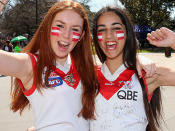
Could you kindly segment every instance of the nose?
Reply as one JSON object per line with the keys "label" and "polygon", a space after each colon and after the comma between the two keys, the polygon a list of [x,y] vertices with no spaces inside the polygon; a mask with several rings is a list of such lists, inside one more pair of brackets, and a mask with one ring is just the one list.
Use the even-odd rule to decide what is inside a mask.
{"label": "nose", "polygon": [[62,33],[63,38],[66,39],[68,40],[66,41],[69,41],[71,36],[71,32],[70,28],[64,28],[63,32]]}
{"label": "nose", "polygon": [[113,31],[111,29],[107,29],[106,34],[106,39],[111,39],[113,36]]}

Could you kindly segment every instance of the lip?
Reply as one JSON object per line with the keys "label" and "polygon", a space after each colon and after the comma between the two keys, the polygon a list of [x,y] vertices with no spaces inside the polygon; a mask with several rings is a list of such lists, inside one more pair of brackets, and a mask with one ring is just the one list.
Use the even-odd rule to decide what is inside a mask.
{"label": "lip", "polygon": [[64,51],[68,50],[70,44],[63,42],[57,41],[57,44],[60,51]]}
{"label": "lip", "polygon": [[116,41],[107,41],[104,43],[115,42],[116,44]]}
{"label": "lip", "polygon": [[[112,51],[116,49],[117,48],[117,44],[116,41],[107,41],[105,42],[106,44],[106,48],[108,51]],[[114,44],[109,44],[109,43],[113,43]]]}

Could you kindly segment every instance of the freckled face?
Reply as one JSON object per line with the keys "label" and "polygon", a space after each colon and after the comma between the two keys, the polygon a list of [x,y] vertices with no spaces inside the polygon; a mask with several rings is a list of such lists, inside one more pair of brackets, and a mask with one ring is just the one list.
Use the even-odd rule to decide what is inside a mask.
{"label": "freckled face", "polygon": [[64,59],[66,60],[67,57],[70,52],[71,52],[78,42],[79,39],[83,31],[83,22],[84,22],[82,18],[79,14],[72,10],[65,10],[56,14],[55,18],[53,20],[51,27],[51,35],[50,33],[51,39],[51,46],[53,50],[57,57],[57,60]]}
{"label": "freckled face", "polygon": [[123,50],[126,38],[126,31],[125,27],[122,22],[119,16],[112,12],[107,12],[105,13],[99,17],[97,24],[98,28],[97,27],[98,38],[100,46],[100,47],[103,51],[106,56],[107,59],[114,59],[119,57],[122,58],[123,54]]}

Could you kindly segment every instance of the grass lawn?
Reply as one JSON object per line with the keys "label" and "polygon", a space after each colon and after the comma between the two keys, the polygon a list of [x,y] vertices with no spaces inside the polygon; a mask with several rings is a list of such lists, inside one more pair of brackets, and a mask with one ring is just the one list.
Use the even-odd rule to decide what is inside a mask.
{"label": "grass lawn", "polygon": [[[165,48],[144,48],[146,49],[141,49],[137,52],[142,53],[164,53],[165,52]],[[172,53],[175,52],[175,51],[173,51],[173,50],[169,48],[169,51],[173,52]]]}

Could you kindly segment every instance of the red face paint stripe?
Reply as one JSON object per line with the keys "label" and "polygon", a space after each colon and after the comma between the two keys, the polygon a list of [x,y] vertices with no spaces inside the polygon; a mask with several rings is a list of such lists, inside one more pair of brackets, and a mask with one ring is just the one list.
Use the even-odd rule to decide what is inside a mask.
{"label": "red face paint stripe", "polygon": [[52,30],[60,30],[60,28],[58,27],[52,27]]}
{"label": "red face paint stripe", "polygon": [[102,33],[98,33],[98,41],[102,42],[100,41],[104,40],[102,38]]}
{"label": "red face paint stripe", "polygon": [[116,31],[116,33],[124,33],[124,31],[120,30],[121,31]]}
{"label": "red face paint stripe", "polygon": [[120,40],[124,39],[124,31],[120,30],[122,31],[116,31],[116,33],[118,40]]}
{"label": "red face paint stripe", "polygon": [[60,30],[60,28],[58,27],[52,27],[51,30],[51,34],[57,36],[59,36]]}
{"label": "red face paint stripe", "polygon": [[73,33],[72,40],[73,42],[77,42],[78,41],[80,37],[80,33],[74,32]]}

